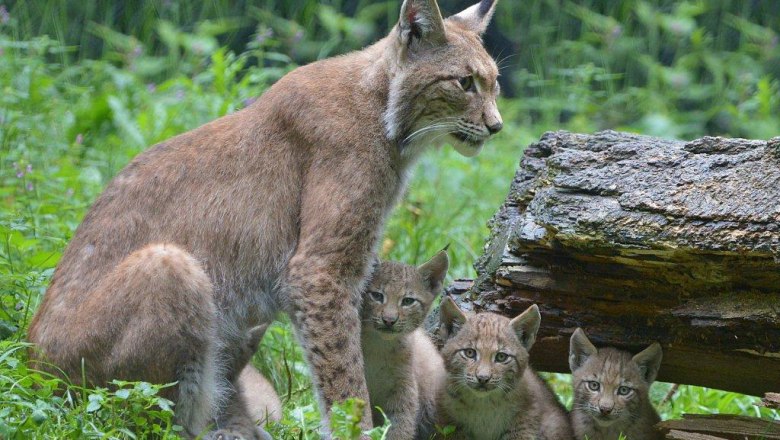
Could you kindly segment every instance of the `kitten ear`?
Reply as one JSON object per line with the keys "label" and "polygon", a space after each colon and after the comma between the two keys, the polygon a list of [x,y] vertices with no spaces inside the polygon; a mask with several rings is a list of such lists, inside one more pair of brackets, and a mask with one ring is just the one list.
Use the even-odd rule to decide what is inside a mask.
{"label": "kitten ear", "polygon": [[466,314],[462,311],[451,297],[444,296],[440,304],[440,327],[439,331],[441,339],[445,340],[453,336],[458,331],[460,327],[466,323],[467,319]]}
{"label": "kitten ear", "polygon": [[404,0],[401,9],[400,17],[398,25],[400,42],[405,47],[416,47],[421,44],[431,46],[437,46],[446,42],[446,38],[442,16],[435,0]]}
{"label": "kitten ear", "polygon": [[266,323],[253,327],[247,331],[247,339],[248,347],[252,347],[256,348],[259,344],[263,337],[265,332],[270,324]]}
{"label": "kitten ear", "polygon": [[570,338],[569,365],[571,372],[573,372],[581,367],[590,356],[596,355],[598,350],[590,341],[583,330],[581,328],[577,328]]}
{"label": "kitten ear", "polygon": [[426,286],[433,295],[436,296],[440,293],[449,267],[449,260],[446,247],[445,247],[424,264],[418,266],[417,270],[425,283]]}
{"label": "kitten ear", "polygon": [[449,18],[460,22],[477,34],[483,34],[487,28],[495,11],[497,0],[482,0],[482,1]]}
{"label": "kitten ear", "polygon": [[633,361],[638,365],[643,377],[648,384],[652,384],[655,380],[659,371],[662,359],[662,349],[659,343],[655,342],[647,348],[633,357]]}
{"label": "kitten ear", "polygon": [[524,346],[526,350],[530,350],[534,343],[541,321],[541,316],[537,305],[534,304],[525,311],[510,321],[510,323],[522,345]]}

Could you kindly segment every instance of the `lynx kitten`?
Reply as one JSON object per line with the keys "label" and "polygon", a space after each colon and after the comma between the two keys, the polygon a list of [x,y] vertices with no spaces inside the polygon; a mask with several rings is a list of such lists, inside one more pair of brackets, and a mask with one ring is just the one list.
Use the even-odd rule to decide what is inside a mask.
{"label": "lynx kitten", "polygon": [[456,430],[452,438],[475,440],[533,440],[572,439],[573,435],[565,410],[543,380],[528,366],[529,356],[528,351],[534,343],[541,319],[538,307],[534,305],[512,320],[493,313],[467,314],[460,310],[451,298],[447,297],[442,300],[440,333],[445,340],[442,352],[447,372],[446,385],[438,400],[439,426],[454,425]]}
{"label": "lynx kitten", "polygon": [[[247,410],[247,417],[234,417],[230,419],[232,425],[230,430],[238,432],[255,432],[257,438],[264,440],[272,438],[269,434],[263,430],[263,426],[269,421],[280,421],[282,414],[282,404],[272,384],[249,362],[241,371],[236,383],[237,392],[237,399],[242,401]],[[245,338],[244,343],[239,346],[240,350],[244,351],[243,355],[251,358],[263,337],[268,326],[264,324],[250,329]]]}
{"label": "lynx kitten", "polygon": [[[435,397],[443,382],[444,367],[440,356],[431,341],[422,329],[421,325],[435,298],[440,292],[448,267],[448,257],[446,251],[440,251],[431,260],[417,268],[396,262],[382,262],[376,269],[368,287],[363,306],[362,344],[367,384],[372,405],[380,407],[392,423],[387,439],[409,440],[414,438],[427,439],[433,424]],[[381,424],[383,420],[381,412],[374,410],[374,424]]]}
{"label": "lynx kitten", "polygon": [[659,344],[655,343],[633,357],[627,352],[608,347],[598,349],[591,343],[582,329],[578,328],[571,337],[569,362],[572,373],[574,396],[574,405],[570,415],[577,440],[617,440],[622,432],[629,440],[659,440],[664,437],[653,426],[661,420],[648,399],[648,391],[658,372],[662,357],[662,351]]}

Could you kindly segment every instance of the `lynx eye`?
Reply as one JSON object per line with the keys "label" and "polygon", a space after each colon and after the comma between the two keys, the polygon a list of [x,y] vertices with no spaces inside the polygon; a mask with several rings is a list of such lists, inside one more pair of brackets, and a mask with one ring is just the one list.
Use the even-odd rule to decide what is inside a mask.
{"label": "lynx eye", "polygon": [[495,356],[495,361],[499,363],[503,363],[505,362],[509,359],[509,355],[505,353],[501,352],[497,352]]}
{"label": "lynx eye", "polygon": [[588,389],[592,391],[599,391],[600,389],[600,383],[596,381],[588,381],[587,384]]}
{"label": "lynx eye", "polygon": [[621,396],[628,396],[633,390],[632,388],[625,386],[620,386],[617,391],[617,394]]}
{"label": "lynx eye", "polygon": [[384,296],[381,292],[371,291],[369,293],[372,299],[377,302],[382,303],[384,302]]}
{"label": "lynx eye", "polygon": [[469,359],[475,359],[476,357],[476,352],[475,350],[471,348],[466,348],[468,349],[463,349],[461,352],[463,356]]}
{"label": "lynx eye", "polygon": [[410,306],[414,304],[417,300],[414,298],[410,297],[406,297],[402,299],[401,304],[403,306]]}
{"label": "lynx eye", "polygon": [[473,75],[469,75],[458,79],[458,81],[461,87],[464,91],[474,91],[475,89],[475,84],[474,80]]}

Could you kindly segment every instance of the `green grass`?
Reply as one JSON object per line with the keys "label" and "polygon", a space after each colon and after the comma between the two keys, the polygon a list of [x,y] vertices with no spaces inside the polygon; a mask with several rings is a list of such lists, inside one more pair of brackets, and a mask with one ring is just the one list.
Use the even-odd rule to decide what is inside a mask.
{"label": "green grass", "polygon": [[[0,439],[175,436],[169,401],[159,398],[159,385],[119,383],[115,389],[83,389],[26,368],[25,331],[64,248],[84,214],[112,176],[145,147],[239,108],[294,66],[282,37],[256,40],[238,57],[220,46],[218,38],[205,30],[189,32],[156,23],[164,51],[136,50],[148,43],[123,36],[107,27],[93,29],[108,45],[101,59],[71,58],[72,49],[48,37],[20,40],[3,27],[0,21],[0,306]],[[583,65],[551,73],[547,66],[533,71],[518,69],[509,72],[530,95],[500,102],[506,128],[474,159],[465,159],[447,147],[426,153],[418,167],[408,193],[388,222],[382,248],[383,257],[419,264],[449,242],[452,262],[449,278],[473,277],[472,263],[481,252],[488,221],[503,200],[522,153],[522,148],[550,128],[592,131],[607,126],[665,135],[703,135],[707,123],[701,114],[685,114],[665,93],[663,84],[645,88],[624,88],[613,81],[609,63]],[[319,418],[302,355],[285,318],[269,330],[254,361],[272,381],[286,405],[282,422],[270,428],[277,438],[318,439]],[[777,81],[770,76],[750,77],[729,103],[734,108],[729,120],[736,132],[779,133]],[[756,408],[756,398],[699,387],[683,386],[658,409],[666,419],[685,413],[735,413],[779,419],[778,412]],[[651,111],[632,119],[614,119],[614,111],[634,99],[650,104]],[[337,410],[338,432],[351,437],[357,407],[352,403]],[[571,400],[567,374],[546,376],[565,403]],[[587,39],[567,44],[549,43],[551,49],[592,53]],[[655,384],[652,399],[659,403],[672,385]],[[598,18],[570,6],[569,12],[597,22]],[[735,74],[725,72],[720,87],[727,87]],[[747,46],[741,56],[757,58]],[[69,390],[63,395],[54,394],[55,388]],[[564,109],[572,115],[561,123]],[[737,25],[754,30],[741,21]],[[381,429],[372,435],[380,439]]]}

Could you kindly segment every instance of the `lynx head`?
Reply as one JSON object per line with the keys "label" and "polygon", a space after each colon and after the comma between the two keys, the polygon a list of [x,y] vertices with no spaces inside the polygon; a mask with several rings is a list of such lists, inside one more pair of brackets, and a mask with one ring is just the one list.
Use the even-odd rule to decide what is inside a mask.
{"label": "lynx head", "polygon": [[620,421],[631,421],[632,414],[637,414],[636,410],[647,398],[649,388],[655,379],[659,369],[662,357],[662,351],[659,343],[654,343],[646,349],[633,357],[627,352],[610,347],[598,349],[591,343],[582,329],[577,328],[570,340],[569,362],[572,373],[574,396],[574,410],[583,412],[593,418],[597,424],[604,426]]}
{"label": "lynx head", "polygon": [[529,351],[534,342],[541,318],[538,307],[533,305],[520,315],[511,320],[505,317],[491,313],[467,314],[460,310],[451,298],[445,297],[442,301],[440,313],[441,320],[440,333],[446,339],[442,350],[447,372],[447,388],[451,395],[465,390],[475,397],[509,393],[516,387],[528,365]]}
{"label": "lynx head", "polygon": [[466,156],[477,155],[487,138],[502,129],[502,120],[496,105],[496,98],[499,92],[497,65],[482,45],[481,35],[485,30],[495,10],[496,0],[486,0],[444,20],[435,0],[404,0],[399,21],[389,36],[387,56],[391,58],[391,78],[388,107],[384,116],[385,127],[389,138],[399,143],[405,152],[435,140],[444,139],[450,140],[458,152]]}
{"label": "lynx head", "polygon": [[380,262],[375,270],[364,297],[362,314],[364,330],[378,332],[384,339],[392,339],[412,332],[420,326],[428,312],[432,303],[441,290],[448,268],[449,262],[446,250],[442,250],[427,262],[417,267],[395,262]]}

